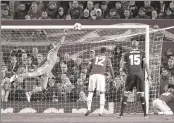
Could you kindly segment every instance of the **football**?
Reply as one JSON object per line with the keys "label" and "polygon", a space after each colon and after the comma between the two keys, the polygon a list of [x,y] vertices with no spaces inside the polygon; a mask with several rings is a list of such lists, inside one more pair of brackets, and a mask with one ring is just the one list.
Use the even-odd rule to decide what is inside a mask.
{"label": "football", "polygon": [[74,29],[77,30],[81,30],[82,27],[80,23],[75,23],[74,25]]}

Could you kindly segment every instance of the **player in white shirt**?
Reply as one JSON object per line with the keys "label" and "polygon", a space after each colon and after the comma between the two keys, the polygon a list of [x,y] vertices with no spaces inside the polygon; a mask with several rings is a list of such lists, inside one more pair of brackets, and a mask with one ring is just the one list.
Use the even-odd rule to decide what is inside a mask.
{"label": "player in white shirt", "polygon": [[51,72],[53,68],[57,61],[58,56],[57,56],[59,48],[61,47],[64,42],[67,32],[66,34],[66,30],[64,30],[64,34],[60,42],[55,45],[56,44],[51,43],[50,47],[52,47],[48,53],[46,58],[42,61],[37,70],[33,72],[29,72],[18,75],[15,75],[11,77],[10,82],[12,82],[18,79],[19,79],[23,78],[21,79],[36,77],[41,77],[42,80],[41,87],[36,87],[33,91],[29,92],[26,93],[27,99],[30,103],[30,98],[32,93],[36,93],[37,92],[46,90],[48,82],[48,76]]}

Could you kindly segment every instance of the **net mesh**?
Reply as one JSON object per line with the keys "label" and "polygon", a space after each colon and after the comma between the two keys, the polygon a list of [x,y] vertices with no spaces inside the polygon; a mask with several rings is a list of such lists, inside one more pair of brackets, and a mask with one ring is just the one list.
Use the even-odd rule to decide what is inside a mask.
{"label": "net mesh", "polygon": [[[105,46],[108,50],[108,57],[111,57],[115,75],[116,77],[116,83],[110,82],[110,74],[108,70],[106,74],[107,78],[106,95],[106,103],[105,108],[111,112],[114,108],[114,112],[119,112],[121,107],[121,99],[124,89],[124,85],[126,74],[124,73],[119,73],[120,62],[122,53],[123,53],[130,49],[130,45],[133,40],[139,41],[141,50],[145,51],[145,29],[143,28],[136,29],[122,28],[111,29],[83,29],[79,31],[71,29],[68,29],[68,33],[65,39],[64,45],[60,48],[59,53],[60,58],[53,69],[49,77],[47,89],[45,92],[33,93],[31,97],[31,102],[27,102],[26,93],[31,91],[35,88],[41,86],[42,81],[37,78],[30,78],[26,79],[21,83],[17,82],[9,83],[3,80],[1,84],[3,92],[9,92],[8,96],[4,96],[7,94],[1,93],[3,97],[1,105],[3,109],[11,107],[15,108],[14,112],[18,112],[23,109],[29,107],[33,108],[38,112],[43,112],[47,109],[53,107],[58,109],[62,109],[67,113],[72,113],[72,109],[77,109],[86,108],[85,96],[88,94],[87,88],[88,82],[88,76],[85,75],[88,68],[89,61],[92,56],[90,51],[94,50],[97,55],[100,47]],[[42,30],[34,29],[2,29],[1,31],[2,49],[3,57],[1,62],[3,63],[2,72],[6,71],[3,77],[9,78],[16,73],[20,73],[37,70],[38,64],[46,57],[51,42],[55,43],[59,42],[63,35],[63,29],[40,29]],[[161,32],[150,33],[150,69],[152,73],[153,87],[150,91],[150,101],[157,97],[158,93],[160,74],[161,55],[163,39],[163,33]],[[131,93],[128,99],[128,105],[124,111],[128,113],[142,113],[141,106],[139,99],[136,94],[136,89]],[[66,73],[67,77],[66,81],[70,81],[75,88],[67,87],[62,84],[62,74],[65,74]],[[99,108],[99,98],[95,93],[92,104],[92,109],[93,111]],[[9,56],[16,56],[18,62],[16,67],[13,67],[12,62],[16,61]],[[66,60],[67,68],[59,63]],[[32,54],[34,50],[37,54]],[[38,55],[36,49],[38,49]],[[23,55],[27,53],[27,56]],[[152,110],[151,106],[149,110]],[[68,58],[72,60],[67,60]]]}

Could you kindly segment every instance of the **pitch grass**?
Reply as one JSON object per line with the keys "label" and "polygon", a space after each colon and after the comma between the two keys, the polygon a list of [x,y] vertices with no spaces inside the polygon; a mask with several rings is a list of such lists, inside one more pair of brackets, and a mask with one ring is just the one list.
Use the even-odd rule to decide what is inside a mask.
{"label": "pitch grass", "polygon": [[41,113],[31,114],[23,114],[15,113],[13,114],[1,114],[1,123],[7,122],[10,123],[38,123],[36,122],[45,123],[174,123],[174,116],[155,115],[149,115],[150,117],[150,119],[144,119],[143,115],[141,114],[125,114],[125,116],[121,119],[117,119],[117,116],[119,115],[113,114],[103,114],[102,118],[97,115],[99,114],[91,114],[88,116],[87,117],[82,114],[70,114],[72,113],[66,114],[45,114]]}

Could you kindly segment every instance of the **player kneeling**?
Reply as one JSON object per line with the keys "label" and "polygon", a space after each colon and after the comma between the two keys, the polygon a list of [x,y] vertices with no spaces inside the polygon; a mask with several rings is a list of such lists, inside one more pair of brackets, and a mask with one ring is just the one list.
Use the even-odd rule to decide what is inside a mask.
{"label": "player kneeling", "polygon": [[169,115],[173,115],[173,112],[172,111],[167,104],[167,103],[172,102],[174,102],[174,89],[173,88],[169,88],[168,91],[162,94],[156,99],[153,101],[153,107],[156,115],[157,114],[162,114]]}

